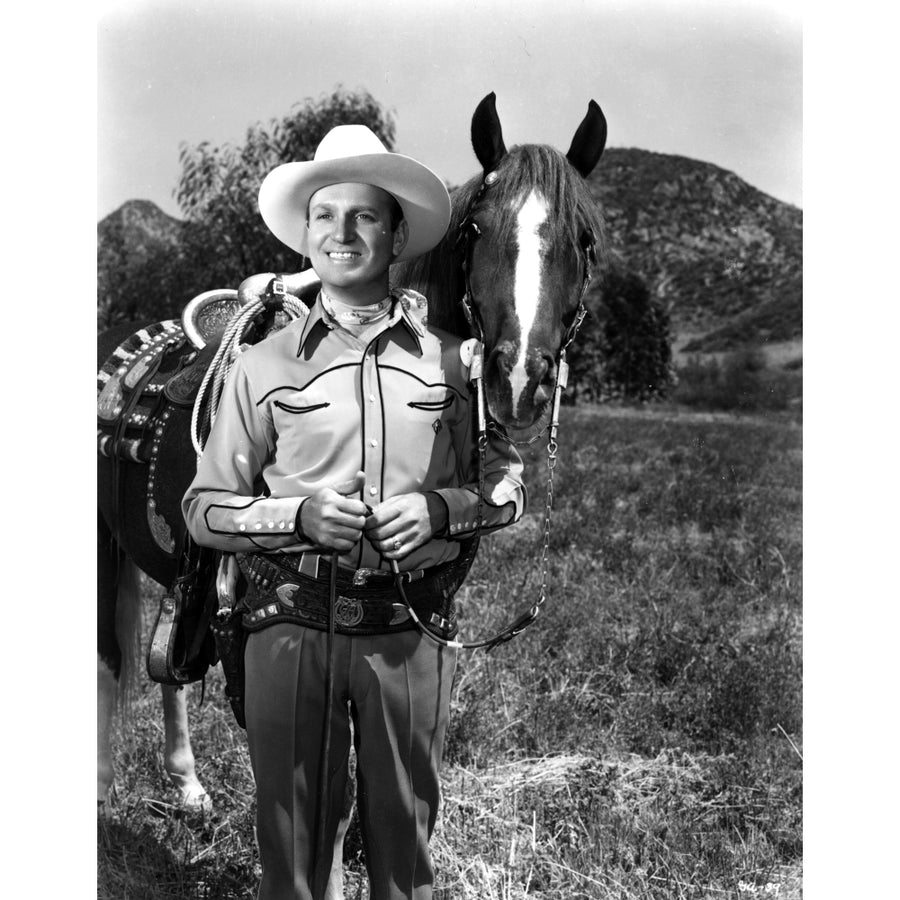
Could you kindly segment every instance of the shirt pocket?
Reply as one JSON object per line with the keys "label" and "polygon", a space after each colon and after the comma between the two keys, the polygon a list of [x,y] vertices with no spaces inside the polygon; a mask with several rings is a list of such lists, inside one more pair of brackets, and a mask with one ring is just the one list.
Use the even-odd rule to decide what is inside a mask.
{"label": "shirt pocket", "polygon": [[273,406],[284,413],[291,415],[301,415],[310,413],[327,408],[331,405],[329,401],[314,402],[316,401],[306,401],[304,397],[299,400],[292,403],[286,401],[278,400],[274,401]]}
{"label": "shirt pocket", "polygon": [[408,401],[407,405],[414,410],[419,410],[428,413],[437,413],[442,414],[446,411],[450,411],[456,401],[456,397],[449,389],[440,386],[428,390],[423,398]]}
{"label": "shirt pocket", "polygon": [[314,465],[320,461],[320,453],[329,458],[334,451],[333,445],[338,436],[335,432],[335,421],[340,418],[340,404],[335,397],[329,397],[318,384],[309,389],[283,391],[280,396],[272,400],[270,410],[278,443],[276,453],[280,465],[287,471],[304,471],[308,465]]}

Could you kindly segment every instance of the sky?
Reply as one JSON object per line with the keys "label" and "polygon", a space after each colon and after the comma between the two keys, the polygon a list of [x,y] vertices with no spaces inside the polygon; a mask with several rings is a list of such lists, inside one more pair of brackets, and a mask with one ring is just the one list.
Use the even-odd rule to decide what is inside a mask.
{"label": "sky", "polygon": [[99,220],[129,199],[150,199],[171,215],[180,215],[172,194],[180,173],[179,145],[241,143],[250,124],[284,118],[295,104],[330,93],[336,86],[367,90],[397,118],[396,150],[421,160],[452,185],[463,181],[479,170],[468,139],[471,116],[479,100],[494,90],[507,144],[541,142],[566,150],[591,98],[601,105],[609,122],[608,147],[633,147],[691,157],[729,169],[762,191],[798,206],[802,205],[802,29],[799,3],[766,0],[625,0],[415,0],[193,0],[108,0],[97,8],[97,212]]}

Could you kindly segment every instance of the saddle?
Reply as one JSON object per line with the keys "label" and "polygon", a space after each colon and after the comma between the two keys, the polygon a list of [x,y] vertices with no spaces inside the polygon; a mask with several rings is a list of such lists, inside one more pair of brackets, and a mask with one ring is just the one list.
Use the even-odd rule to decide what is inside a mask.
{"label": "saddle", "polygon": [[[119,465],[125,463],[148,466],[145,480],[147,525],[157,547],[177,562],[177,575],[159,609],[147,657],[148,674],[157,682],[174,685],[200,680],[217,661],[217,646],[212,627],[218,598],[212,588],[219,553],[196,545],[187,534],[178,542],[157,507],[156,488],[158,462],[182,457],[184,449],[185,412],[192,409],[201,444],[208,428],[208,398],[204,396],[202,409],[194,409],[205,378],[227,334],[226,349],[233,339],[254,344],[290,321],[284,305],[285,282],[297,298],[318,285],[317,276],[304,273],[294,276],[273,276],[267,273],[245,279],[239,290],[212,290],[195,297],[185,308],[179,321],[169,320],[145,326],[124,340],[103,364],[98,374],[98,452],[113,461],[117,522],[123,501]],[[262,312],[242,316],[245,305],[261,306]],[[235,337],[232,321],[244,332]]]}
{"label": "saddle", "polygon": [[151,464],[158,430],[164,423],[163,416],[169,404],[184,408],[192,406],[228,321],[239,311],[241,305],[236,290],[207,292],[187,305],[180,321],[168,320],[147,325],[131,335],[116,348],[103,364],[98,373],[98,452],[104,456],[142,464]]}
{"label": "saddle", "polygon": [[[190,411],[229,322],[244,306],[236,290],[210,291],[190,301],[179,321],[167,320],[142,327],[123,341],[104,362],[98,374],[98,452],[113,461],[118,521],[124,499],[118,466],[124,463],[146,466],[146,508],[148,529],[159,549],[177,560],[177,576],[159,606],[147,655],[147,673],[158,683],[177,685],[200,680],[217,660],[215,645],[209,627],[216,595],[210,592],[217,554],[194,544],[187,535],[178,547],[171,528],[156,509],[155,485],[159,454],[164,447],[175,410]],[[185,415],[177,418],[178,426],[184,428]]]}

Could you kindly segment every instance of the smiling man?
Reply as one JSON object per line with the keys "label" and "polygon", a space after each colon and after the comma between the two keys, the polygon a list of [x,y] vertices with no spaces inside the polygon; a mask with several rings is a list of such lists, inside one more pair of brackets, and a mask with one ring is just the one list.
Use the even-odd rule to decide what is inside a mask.
{"label": "smiling man", "polygon": [[[262,217],[275,236],[310,260],[323,285],[311,312],[240,355],[229,374],[212,430],[182,508],[196,542],[235,553],[248,584],[244,607],[247,735],[257,790],[257,833],[263,870],[259,900],[340,898],[338,877],[325,886],[313,873],[340,872],[341,826],[352,730],[355,742],[360,821],[373,900],[432,897],[433,872],[428,846],[439,806],[439,771],[457,651],[421,634],[396,592],[391,567],[399,568],[417,618],[446,641],[457,632],[453,598],[472,561],[466,548],[481,508],[483,531],[517,521],[525,506],[521,461],[512,447],[491,438],[484,456],[484,502],[478,497],[477,444],[467,370],[460,338],[427,326],[427,301],[419,293],[389,284],[390,263],[427,252],[444,236],[450,217],[449,195],[437,175],[413,159],[389,152],[364,125],[337,126],[322,140],[313,161],[283,164],[267,176],[258,195]],[[338,554],[337,597],[331,595],[328,559]],[[336,634],[330,658],[327,650],[328,609],[332,602]],[[316,801],[322,767],[327,773],[325,810]],[[318,821],[324,822],[324,860],[314,849]],[[328,671],[334,691],[326,712]]]}

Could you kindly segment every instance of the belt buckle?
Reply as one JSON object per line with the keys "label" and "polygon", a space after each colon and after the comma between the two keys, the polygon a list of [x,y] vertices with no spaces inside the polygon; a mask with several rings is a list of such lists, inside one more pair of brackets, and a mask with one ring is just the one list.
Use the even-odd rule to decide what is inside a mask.
{"label": "belt buckle", "polygon": [[361,600],[357,598],[350,598],[340,595],[335,599],[334,612],[334,618],[337,625],[344,627],[353,627],[357,625],[362,621],[364,613]]}
{"label": "belt buckle", "polygon": [[363,587],[367,585],[370,577],[377,575],[382,576],[389,574],[382,570],[368,567],[365,567],[355,570],[352,579],[352,583],[354,587]]}

